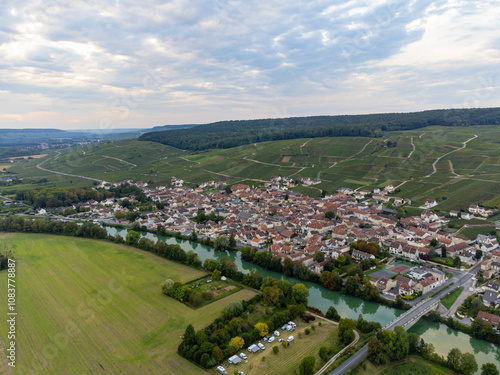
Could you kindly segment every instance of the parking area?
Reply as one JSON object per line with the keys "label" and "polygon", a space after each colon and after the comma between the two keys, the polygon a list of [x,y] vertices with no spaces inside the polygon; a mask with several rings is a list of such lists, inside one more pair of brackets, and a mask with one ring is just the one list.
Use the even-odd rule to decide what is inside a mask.
{"label": "parking area", "polygon": [[[337,339],[337,325],[330,322],[323,321],[321,326],[318,325],[318,320],[307,324],[301,321],[296,321],[296,326],[292,332],[278,328],[279,336],[274,335],[274,331],[269,333],[269,337],[274,336],[274,339],[269,342],[262,340],[254,345],[262,344],[266,349],[259,349],[256,353],[248,352],[248,346],[236,353],[240,356],[241,352],[248,358],[237,364],[229,364],[227,360],[222,364],[228,375],[232,375],[236,372],[240,371],[247,375],[273,374],[274,375],[288,375],[297,369],[303,358],[308,355],[317,355],[320,347],[324,345],[333,345]],[[278,347],[278,355],[273,352],[273,347]],[[307,328],[309,330],[309,334],[304,333]],[[214,370],[210,374],[219,374]],[[314,324],[314,330],[310,327]],[[289,338],[293,336],[293,340]]]}

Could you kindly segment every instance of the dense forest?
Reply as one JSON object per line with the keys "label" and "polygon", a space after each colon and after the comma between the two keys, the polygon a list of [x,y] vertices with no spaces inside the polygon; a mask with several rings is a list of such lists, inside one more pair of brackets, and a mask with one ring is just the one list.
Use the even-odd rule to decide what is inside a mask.
{"label": "dense forest", "polygon": [[146,133],[138,138],[142,141],[152,141],[187,150],[200,150],[216,148],[228,148],[257,142],[303,138],[346,136],[381,137],[384,131],[409,130],[433,125],[452,126],[494,125],[500,124],[500,108],[485,108],[481,109],[465,109],[431,110],[422,112],[357,115],[322,116],[267,119],[231,121],[224,121],[193,127],[194,128]]}

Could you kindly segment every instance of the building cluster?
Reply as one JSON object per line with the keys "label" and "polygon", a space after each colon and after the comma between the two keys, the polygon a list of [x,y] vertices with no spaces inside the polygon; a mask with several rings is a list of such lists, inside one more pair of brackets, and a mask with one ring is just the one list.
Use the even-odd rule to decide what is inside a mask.
{"label": "building cluster", "polygon": [[[196,189],[184,187],[182,179],[172,178],[170,187],[148,187],[147,182],[134,182],[152,201],[163,203],[165,208],[140,213],[139,223],[151,229],[163,227],[168,231],[189,235],[195,232],[199,235],[213,239],[234,234],[239,246],[249,246],[260,251],[269,250],[278,257],[299,261],[312,271],[319,274],[327,262],[349,252],[349,243],[360,240],[375,243],[395,255],[416,261],[430,252],[430,243],[434,239],[446,247],[447,255],[451,257],[459,256],[463,264],[473,264],[476,248],[491,252],[499,248],[495,239],[484,240],[480,238],[476,246],[469,244],[470,240],[461,236],[441,231],[441,227],[448,222],[449,218],[441,217],[430,211],[425,211],[420,215],[399,220],[393,215],[395,211],[383,207],[383,203],[393,199],[394,205],[410,204],[409,200],[389,196],[395,189],[391,184],[382,189],[354,191],[347,188],[340,189],[336,194],[318,198],[313,198],[285,189],[294,183],[290,178],[273,176],[263,189],[238,184],[230,186],[231,194],[226,194],[226,183],[222,181],[209,181],[199,185]],[[112,198],[102,202],[89,202],[85,204],[92,212],[103,218],[112,218],[119,212],[125,214],[129,211]],[[213,212],[215,216],[224,218],[219,223],[209,220],[203,224],[193,221],[199,212],[204,212],[207,217]],[[375,257],[369,253],[357,250],[352,253],[352,258],[359,261]],[[313,256],[318,251],[324,252],[324,261],[317,262]],[[391,291],[395,286],[390,284],[382,290]],[[417,290],[426,288],[425,281]],[[407,286],[403,283],[399,286],[404,290]],[[103,188],[111,185],[103,182]],[[497,270],[494,262],[491,270]],[[118,184],[132,182],[124,180]],[[123,218],[117,221],[126,222]]]}
{"label": "building cluster", "polygon": [[426,294],[446,281],[446,277],[445,273],[435,268],[415,267],[411,269],[404,275],[399,274],[393,278],[381,277],[377,279],[372,279],[371,283],[376,286],[378,292],[385,296],[393,299],[398,296],[411,296],[419,294]]}

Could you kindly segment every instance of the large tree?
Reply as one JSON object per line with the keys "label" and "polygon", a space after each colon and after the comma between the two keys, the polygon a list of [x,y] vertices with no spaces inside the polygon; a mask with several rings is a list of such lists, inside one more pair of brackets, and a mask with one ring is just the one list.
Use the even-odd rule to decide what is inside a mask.
{"label": "large tree", "polygon": [[350,319],[345,318],[347,319],[340,319],[340,320],[338,328],[338,336],[341,342],[347,345],[353,341],[355,337],[355,335],[353,331],[355,329],[356,325],[355,321]]}
{"label": "large tree", "polygon": [[299,371],[300,375],[310,375],[314,374],[315,358],[314,356],[308,356],[304,358],[299,367]]}
{"label": "large tree", "polygon": [[447,356],[447,360],[448,366],[449,367],[455,371],[459,372],[461,364],[461,359],[462,355],[461,351],[457,348],[452,348],[449,352]]}
{"label": "large tree", "polygon": [[481,375],[500,375],[500,374],[495,364],[491,363],[486,363],[481,366]]}
{"label": "large tree", "polygon": [[465,375],[471,375],[474,373],[478,370],[478,366],[475,358],[473,354],[469,353],[464,353],[461,358],[460,363],[460,371]]}
{"label": "large tree", "polygon": [[262,337],[266,336],[269,332],[269,328],[267,324],[265,323],[260,322],[256,324],[255,324],[254,328],[258,331],[261,337]]}
{"label": "large tree", "polygon": [[243,347],[245,343],[244,339],[238,336],[235,337],[233,337],[230,341],[228,345],[232,347],[237,351]]}

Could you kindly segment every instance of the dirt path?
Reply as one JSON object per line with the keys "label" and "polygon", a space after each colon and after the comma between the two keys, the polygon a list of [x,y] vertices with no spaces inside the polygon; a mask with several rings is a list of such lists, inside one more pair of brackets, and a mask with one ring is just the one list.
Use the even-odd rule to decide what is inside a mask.
{"label": "dirt path", "polygon": [[307,168],[308,167],[302,167],[302,168],[292,174],[287,176],[288,177],[290,177],[298,173]]}
{"label": "dirt path", "polygon": [[[291,168],[291,166],[285,166],[277,164],[270,163],[264,162],[259,161],[254,159],[250,159],[250,158],[246,156],[242,158],[245,160],[250,161],[260,164],[279,167],[284,167]],[[301,168],[299,167],[293,167],[296,168]],[[254,154],[251,155],[255,155],[255,152]]]}
{"label": "dirt path", "polygon": [[58,158],[61,154],[59,151],[56,151],[57,155],[52,158],[47,159],[36,166],[39,169],[48,172],[56,174],[85,179],[95,181],[102,182],[102,180],[88,177],[80,175],[77,175],[66,173],[50,170],[42,167],[43,164],[50,160]]}
{"label": "dirt path", "polygon": [[451,160],[448,160],[451,173],[458,177],[461,176],[455,172],[454,169],[453,165]]}
{"label": "dirt path", "polygon": [[426,178],[431,176],[437,172],[436,164],[442,159],[447,156],[453,153],[463,149],[466,148],[467,143],[474,139],[478,137],[478,135],[473,135],[475,136],[463,142],[463,146],[457,149],[445,154],[440,157],[436,159],[432,165],[433,169],[433,172],[426,176],[424,177]]}
{"label": "dirt path", "polygon": [[236,178],[236,176],[225,175],[225,174],[220,173],[211,171],[206,169],[202,169],[203,171],[214,174],[229,178]]}
{"label": "dirt path", "polygon": [[[196,161],[190,160],[184,157],[181,157],[179,156],[180,159],[190,162],[194,163],[201,164],[200,162]],[[163,158],[165,159],[168,157]]]}
{"label": "dirt path", "polygon": [[413,142],[413,137],[411,137],[411,144],[413,147],[413,149],[407,157],[407,159],[409,159],[415,150],[416,148]]}
{"label": "dirt path", "polygon": [[370,143],[374,141],[373,140],[372,138],[368,143],[366,143],[360,151],[353,155],[350,159],[354,158],[354,157],[363,152]]}
{"label": "dirt path", "polygon": [[132,167],[137,167],[137,165],[123,160],[118,158],[106,156],[104,155],[102,155],[102,157],[116,160],[120,161],[127,164],[132,165]]}
{"label": "dirt path", "polygon": [[312,140],[312,139],[313,138],[309,139],[300,146],[301,155],[302,153],[303,155],[302,149],[308,142]]}
{"label": "dirt path", "polygon": [[327,168],[329,169],[340,163],[345,161],[354,159],[356,156],[363,152],[366,148],[373,140],[373,139],[371,140],[363,146],[363,148],[355,154],[350,157],[340,161],[336,162],[335,162],[330,166]]}

